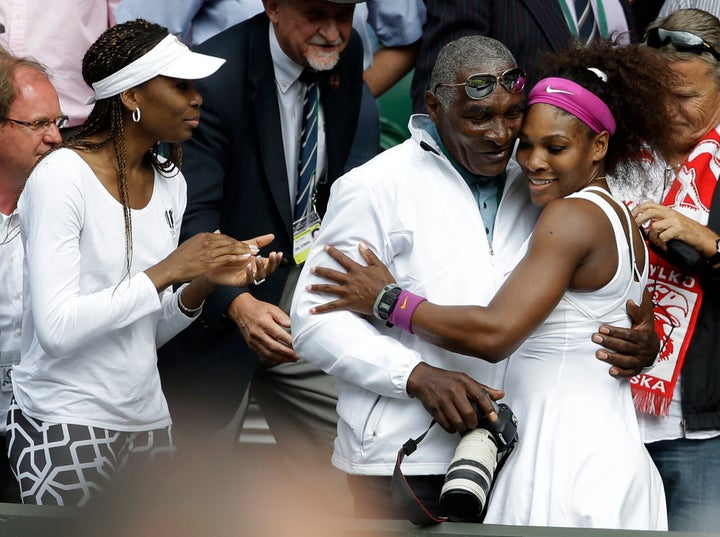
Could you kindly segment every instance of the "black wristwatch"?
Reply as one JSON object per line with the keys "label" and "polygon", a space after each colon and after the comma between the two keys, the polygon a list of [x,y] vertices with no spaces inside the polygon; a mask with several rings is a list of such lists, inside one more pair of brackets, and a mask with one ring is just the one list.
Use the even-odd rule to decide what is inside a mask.
{"label": "black wristwatch", "polygon": [[708,266],[713,269],[718,265],[720,265],[720,238],[716,242],[716,251],[712,256],[708,257],[706,261]]}
{"label": "black wristwatch", "polygon": [[373,313],[376,318],[387,321],[397,302],[402,289],[397,284],[393,283],[387,285],[381,290],[376,299],[373,308]]}

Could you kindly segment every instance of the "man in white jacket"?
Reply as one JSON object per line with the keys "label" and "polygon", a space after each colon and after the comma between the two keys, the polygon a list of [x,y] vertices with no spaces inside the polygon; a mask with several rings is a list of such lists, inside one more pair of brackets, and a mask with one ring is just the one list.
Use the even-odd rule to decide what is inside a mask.
{"label": "man in white jacket", "polygon": [[[348,474],[357,516],[373,518],[406,518],[406,513],[392,502],[390,488],[397,452],[406,440],[420,436],[434,418],[442,427],[432,428],[417,451],[403,463],[403,470],[416,495],[435,514],[441,514],[438,499],[445,473],[459,439],[456,433],[478,426],[471,400],[487,408],[488,397],[500,397],[505,363],[494,364],[442,350],[412,334],[345,311],[312,316],[311,308],[327,301],[329,297],[305,292],[306,285],[321,281],[310,270],[317,265],[339,268],[323,249],[330,244],[359,261],[358,244],[362,240],[372,248],[395,276],[402,288],[442,304],[487,304],[518,260],[517,253],[532,230],[540,210],[530,203],[525,179],[511,156],[523,119],[525,74],[504,45],[490,38],[473,35],[448,44],[438,56],[426,100],[428,115],[414,115],[410,122],[411,138],[348,173],[333,186],[330,202],[319,235],[302,272],[292,306],[293,343],[297,353],[337,378],[339,422],[332,463]],[[598,356],[614,363],[612,374],[625,375],[636,372],[653,357],[636,358],[599,349]],[[620,352],[628,351],[623,342],[606,334],[601,344]],[[614,331],[613,336],[653,338],[651,321],[643,332],[630,336]]]}

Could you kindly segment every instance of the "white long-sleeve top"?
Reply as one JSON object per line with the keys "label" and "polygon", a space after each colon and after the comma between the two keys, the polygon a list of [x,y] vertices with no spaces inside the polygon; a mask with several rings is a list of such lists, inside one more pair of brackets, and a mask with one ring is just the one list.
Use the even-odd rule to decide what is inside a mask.
{"label": "white long-sleeve top", "polygon": [[159,294],[143,271],[161,260],[177,247],[179,227],[186,203],[186,184],[180,172],[168,178],[156,172],[151,200],[144,209],[132,210],[133,253],[130,276],[126,275],[125,230],[122,206],[103,186],[87,164],[73,150],[61,149],[46,157],[30,176],[18,204],[22,239],[25,247],[23,333],[20,364],[14,368],[14,395],[24,413],[50,423],[71,423],[123,431],[147,430],[167,426],[171,421],[157,370],[157,348],[193,321],[179,310],[177,299],[169,289]]}
{"label": "white long-sleeve top", "polygon": [[13,211],[10,215],[0,214],[0,434],[5,434],[5,417],[12,394],[12,369],[19,359],[20,353],[22,313],[22,276],[23,248],[19,233],[19,221],[17,211]]}

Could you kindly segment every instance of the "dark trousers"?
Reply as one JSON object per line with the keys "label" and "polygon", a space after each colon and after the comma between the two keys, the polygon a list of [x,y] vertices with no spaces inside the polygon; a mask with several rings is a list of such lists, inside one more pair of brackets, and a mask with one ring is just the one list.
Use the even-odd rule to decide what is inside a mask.
{"label": "dark trousers", "polygon": [[0,442],[2,446],[2,454],[0,454],[0,502],[9,503],[21,503],[18,483],[11,469],[8,458],[6,439],[5,435],[0,435]]}
{"label": "dark trousers", "polygon": [[[376,476],[354,475],[348,474],[348,485],[354,497],[354,508],[355,516],[359,518],[378,519],[394,519],[403,520],[408,518],[407,513],[399,506],[395,502],[392,496],[390,476]],[[442,516],[443,512],[439,503],[440,493],[445,479],[445,475],[431,475],[427,476],[405,476],[414,494],[431,513],[436,516]]]}

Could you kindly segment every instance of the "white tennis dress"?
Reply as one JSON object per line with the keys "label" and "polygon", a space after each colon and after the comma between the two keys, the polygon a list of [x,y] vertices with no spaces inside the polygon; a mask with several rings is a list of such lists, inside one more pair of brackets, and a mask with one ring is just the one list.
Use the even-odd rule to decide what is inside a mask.
{"label": "white tennis dress", "polygon": [[608,285],[594,292],[567,292],[549,317],[509,359],[504,386],[507,402],[518,417],[519,442],[498,477],[491,494],[485,523],[516,525],[661,530],[667,529],[665,497],[661,478],[641,440],[628,381],[610,377],[607,364],[595,359],[596,346],[590,338],[601,324],[630,326],[624,303],[630,298],[640,303],[647,280],[647,263],[643,275],[635,267],[634,250],[628,247],[628,239],[617,214],[606,199],[587,188],[568,197],[587,199],[602,208],[612,224],[618,251],[618,270]]}

